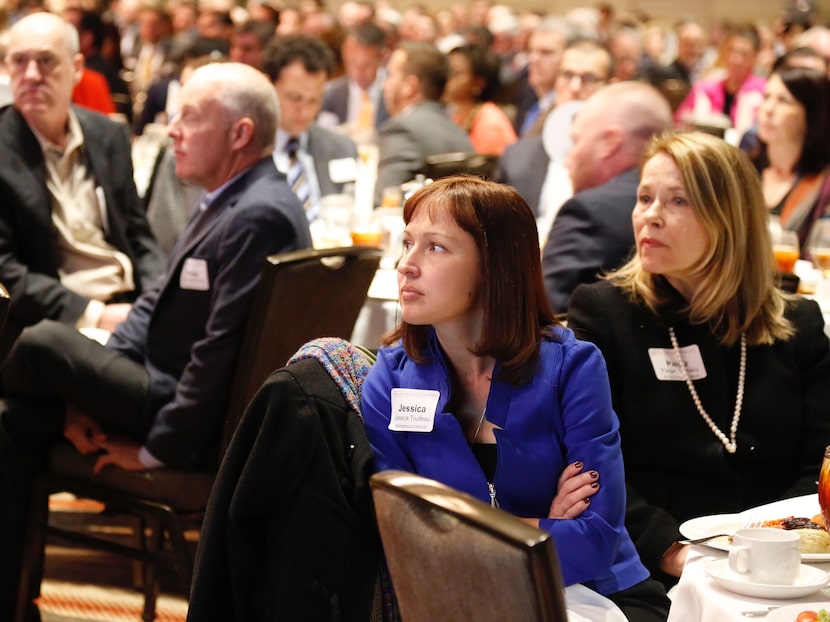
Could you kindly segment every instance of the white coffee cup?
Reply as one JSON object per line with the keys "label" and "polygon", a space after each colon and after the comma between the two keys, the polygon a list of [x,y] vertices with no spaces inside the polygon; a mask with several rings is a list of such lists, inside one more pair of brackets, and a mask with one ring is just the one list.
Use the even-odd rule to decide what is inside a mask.
{"label": "white coffee cup", "polygon": [[751,582],[775,585],[792,585],[799,574],[801,557],[799,535],[790,531],[772,528],[745,528],[736,531],[732,539],[732,546],[729,553],[729,568],[734,572],[746,576]]}

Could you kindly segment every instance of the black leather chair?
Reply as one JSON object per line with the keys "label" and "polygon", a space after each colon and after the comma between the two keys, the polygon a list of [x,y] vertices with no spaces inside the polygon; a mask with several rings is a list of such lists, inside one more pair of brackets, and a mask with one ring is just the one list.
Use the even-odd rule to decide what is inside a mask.
{"label": "black leather chair", "polygon": [[440,483],[414,474],[397,471],[385,471],[371,476],[370,482],[382,544],[402,620],[406,622],[452,622],[458,620],[474,620],[478,622],[502,622],[507,619],[525,622],[566,622],[563,582],[553,540],[549,533],[530,526],[515,517]]}
{"label": "black leather chair", "polygon": [[[200,526],[217,471],[186,472],[169,469],[135,472],[109,467],[96,476],[92,474],[95,456],[82,456],[67,442],[62,442],[51,453],[47,472],[36,479],[32,504],[32,519],[26,539],[16,622],[24,622],[28,605],[39,593],[44,546],[47,534],[60,540],[114,553],[142,563],[142,585],[145,601],[142,619],[148,622],[154,621],[159,568],[173,569],[189,585],[194,557],[184,535],[188,526]],[[367,247],[350,247],[337,249],[296,251],[267,258],[254,297],[243,339],[229,403],[217,460],[217,469],[245,407],[270,372],[281,367],[299,347],[315,337],[334,336],[348,339],[380,260],[381,250]],[[57,492],[70,492],[78,497],[98,500],[112,512],[126,513],[137,526],[135,541],[131,544],[98,537],[85,531],[68,530],[49,524],[48,496]]]}
{"label": "black leather chair", "polygon": [[467,174],[481,177],[485,179],[491,179],[498,163],[499,156],[491,154],[481,154],[474,152],[451,152],[453,153],[437,154],[426,157],[423,172],[426,177],[435,180],[441,178],[459,174]]}

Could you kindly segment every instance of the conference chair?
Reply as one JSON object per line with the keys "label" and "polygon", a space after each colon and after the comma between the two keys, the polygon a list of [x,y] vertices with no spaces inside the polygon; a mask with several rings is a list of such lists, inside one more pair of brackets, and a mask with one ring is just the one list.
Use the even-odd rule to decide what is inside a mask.
{"label": "conference chair", "polygon": [[[98,476],[92,474],[95,456],[82,456],[67,442],[60,443],[51,454],[47,472],[36,479],[33,495],[31,520],[26,539],[16,622],[23,622],[28,605],[39,593],[44,547],[48,535],[61,541],[106,551],[140,562],[144,600],[143,621],[152,622],[155,618],[155,605],[159,589],[158,572],[161,568],[172,570],[188,585],[193,567],[193,554],[185,538],[185,529],[200,526],[218,468],[245,407],[271,371],[282,367],[300,346],[315,337],[330,336],[348,339],[380,260],[381,250],[367,247],[350,247],[322,250],[304,250],[268,257],[254,295],[242,342],[231,394],[220,442],[216,467],[207,471],[187,472],[165,469],[137,472],[107,466]],[[69,492],[80,498],[92,499],[103,503],[109,511],[126,514],[137,524],[135,541],[131,543],[118,542],[83,531],[69,530],[49,523],[48,497],[55,492]]]}
{"label": "conference chair", "polygon": [[491,179],[499,160],[499,156],[491,154],[481,154],[474,152],[453,152],[426,156],[423,172],[426,177],[435,180],[441,178],[459,174],[467,174],[481,177],[485,179]]}
{"label": "conference chair", "polygon": [[567,618],[562,577],[553,541],[550,535],[525,523],[466,494],[424,477],[399,471],[384,471],[371,476],[370,482],[382,544],[402,620],[406,622],[452,622],[460,620],[474,620],[478,622],[502,622],[510,620],[526,622],[565,622]]}

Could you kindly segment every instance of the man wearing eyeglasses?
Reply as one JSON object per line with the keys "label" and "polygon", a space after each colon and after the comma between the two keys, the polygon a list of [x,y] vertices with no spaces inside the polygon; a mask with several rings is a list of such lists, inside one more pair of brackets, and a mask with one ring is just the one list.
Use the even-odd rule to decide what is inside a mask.
{"label": "man wearing eyeglasses", "polygon": [[35,13],[17,22],[10,30],[6,60],[15,103],[0,110],[0,280],[9,290],[12,303],[7,325],[0,338],[0,362],[21,330],[46,318],[81,328],[100,328],[111,331],[125,318],[136,295],[151,286],[164,269],[164,259],[150,231],[133,180],[129,137],[125,128],[96,113],[71,105],[72,92],[84,68],[76,29],[52,13]]}

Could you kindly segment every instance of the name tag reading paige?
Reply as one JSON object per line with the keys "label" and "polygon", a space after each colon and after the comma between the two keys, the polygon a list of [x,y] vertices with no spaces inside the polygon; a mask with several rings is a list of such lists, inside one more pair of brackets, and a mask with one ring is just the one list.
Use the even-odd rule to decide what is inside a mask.
{"label": "name tag reading paige", "polygon": [[[682,362],[677,356],[673,349],[650,348],[648,352],[657,378],[662,381],[685,381],[682,368]],[[688,376],[691,380],[697,380],[705,378],[707,374],[698,346],[694,344],[680,348],[681,357],[686,364]]]}
{"label": "name tag reading paige", "polygon": [[391,390],[391,401],[392,411],[388,429],[392,431],[421,432],[432,432],[435,414],[440,393],[434,390],[408,389],[396,388]]}

